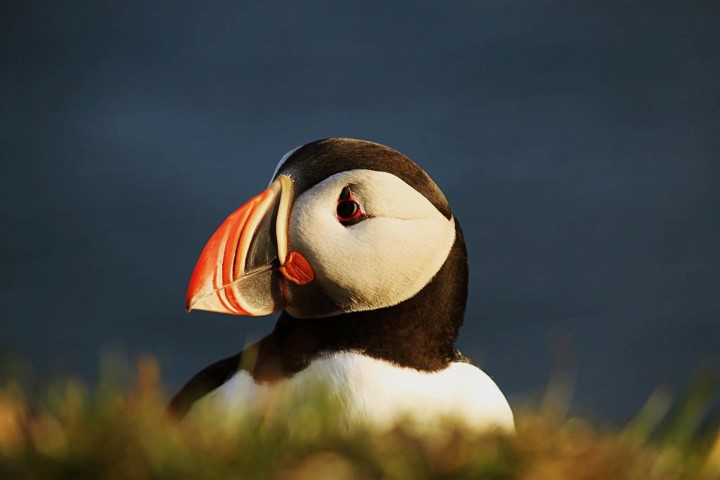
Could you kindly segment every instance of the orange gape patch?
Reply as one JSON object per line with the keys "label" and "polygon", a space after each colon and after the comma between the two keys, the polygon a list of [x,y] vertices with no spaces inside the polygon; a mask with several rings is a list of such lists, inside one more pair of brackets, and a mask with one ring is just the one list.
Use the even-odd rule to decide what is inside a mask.
{"label": "orange gape patch", "polygon": [[287,256],[285,264],[280,266],[279,270],[286,279],[298,285],[304,285],[310,282],[314,279],[314,272],[308,261],[302,254],[296,251],[290,251]]}

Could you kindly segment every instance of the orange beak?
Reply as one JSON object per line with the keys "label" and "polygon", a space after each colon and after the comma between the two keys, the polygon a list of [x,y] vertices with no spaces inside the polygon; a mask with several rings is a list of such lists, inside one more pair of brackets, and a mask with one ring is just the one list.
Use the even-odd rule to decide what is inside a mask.
{"label": "orange beak", "polygon": [[271,184],[269,188],[251,199],[229,216],[211,237],[200,255],[188,287],[186,302],[187,312],[194,309],[239,315],[265,315],[284,309],[286,302],[286,279],[300,285],[308,283],[314,279],[314,273],[306,259],[298,252],[288,251],[287,236],[288,221],[292,198],[292,181],[287,177],[281,176]]}

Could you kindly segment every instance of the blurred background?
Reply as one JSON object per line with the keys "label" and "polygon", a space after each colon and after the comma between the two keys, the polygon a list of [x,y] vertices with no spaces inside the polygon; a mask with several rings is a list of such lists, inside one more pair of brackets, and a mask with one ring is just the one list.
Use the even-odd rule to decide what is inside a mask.
{"label": "blurred background", "polygon": [[576,371],[575,410],[621,423],[631,416],[658,385],[682,392],[695,371],[720,363],[720,3],[713,1],[575,1],[531,0],[348,2],[119,2],[0,1],[0,308],[0,356],[10,368],[22,358],[47,375],[76,372],[92,383],[97,378],[99,358],[109,351],[158,356],[171,391],[212,361],[234,353],[271,330],[275,318],[249,318],[183,311],[185,288],[202,246],[225,216],[266,185],[279,158],[291,148],[325,136],[347,136],[377,141],[400,150],[425,168],[445,192],[465,231],[471,266],[470,300],[459,347],[488,370],[514,403],[542,392],[554,372]]}

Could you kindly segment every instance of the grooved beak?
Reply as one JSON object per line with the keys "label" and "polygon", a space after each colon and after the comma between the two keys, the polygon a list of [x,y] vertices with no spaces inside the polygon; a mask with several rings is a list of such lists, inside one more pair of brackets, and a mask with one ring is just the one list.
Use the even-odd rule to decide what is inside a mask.
{"label": "grooved beak", "polygon": [[186,299],[186,310],[202,310],[239,315],[266,315],[282,309],[285,305],[282,283],[284,279],[279,269],[287,255],[287,224],[292,194],[292,183],[288,177],[281,176],[271,184],[269,188],[251,199],[229,216],[211,237],[200,255],[189,284]]}

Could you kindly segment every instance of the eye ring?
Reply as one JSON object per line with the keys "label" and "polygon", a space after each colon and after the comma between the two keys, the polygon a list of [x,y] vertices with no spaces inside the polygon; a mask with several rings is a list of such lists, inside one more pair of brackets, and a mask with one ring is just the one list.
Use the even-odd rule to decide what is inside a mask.
{"label": "eye ring", "polygon": [[344,223],[352,221],[362,216],[362,211],[358,203],[354,200],[342,200],[338,202],[336,211],[338,219],[341,223]]}
{"label": "eye ring", "polygon": [[338,199],[336,209],[336,214],[339,222],[346,226],[351,225],[366,217],[359,203],[355,200],[349,187],[344,187]]}

